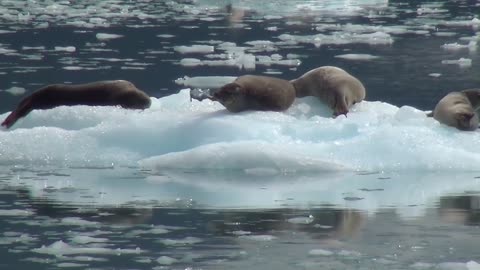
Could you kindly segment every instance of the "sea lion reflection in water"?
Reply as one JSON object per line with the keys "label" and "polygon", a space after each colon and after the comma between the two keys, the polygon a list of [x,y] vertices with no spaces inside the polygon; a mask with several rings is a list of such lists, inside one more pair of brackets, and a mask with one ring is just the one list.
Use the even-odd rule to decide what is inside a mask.
{"label": "sea lion reflection in water", "polygon": [[233,82],[225,85],[218,89],[211,91],[204,91],[197,89],[193,89],[190,93],[192,98],[199,100],[208,99],[220,102],[229,112],[240,112],[248,110],[271,111],[283,111],[289,108],[295,98],[295,90],[293,86],[289,81],[273,77],[253,75],[245,75],[239,77]]}
{"label": "sea lion reflection in water", "polygon": [[458,92],[451,92],[441,99],[435,107],[434,111],[428,116],[433,116],[438,121],[443,124],[454,127],[460,130],[467,131],[473,131],[477,129],[479,125],[479,117],[477,111],[480,106],[480,89],[468,89]]}
{"label": "sea lion reflection in water", "polygon": [[19,119],[25,116],[33,110],[38,109],[49,109],[61,106],[88,105],[93,106],[119,106],[129,109],[145,109],[150,107],[151,103],[150,97],[145,93],[134,86],[131,82],[123,80],[114,80],[110,81],[101,81],[83,84],[70,85],[62,84],[54,84],[41,88],[25,98],[21,101],[14,111],[11,112],[1,125],[9,129]]}
{"label": "sea lion reflection in water", "polygon": [[323,66],[309,71],[300,77],[291,81],[295,88],[296,92],[296,97],[315,96],[328,105],[333,111],[333,116],[346,115],[349,111],[350,107],[354,104],[364,100],[366,93],[365,87],[363,85],[359,80],[341,68],[330,66]]}

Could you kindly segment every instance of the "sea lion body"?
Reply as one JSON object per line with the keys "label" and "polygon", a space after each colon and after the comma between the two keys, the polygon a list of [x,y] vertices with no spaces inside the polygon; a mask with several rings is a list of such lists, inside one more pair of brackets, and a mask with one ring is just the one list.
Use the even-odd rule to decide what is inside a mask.
{"label": "sea lion body", "polygon": [[460,130],[467,131],[473,131],[477,129],[479,125],[479,118],[477,110],[480,106],[480,89],[470,89],[457,92],[451,92],[444,97],[438,102],[433,111],[433,118],[443,124],[454,127]]}
{"label": "sea lion body", "polygon": [[283,111],[289,108],[295,99],[295,90],[293,86],[289,81],[273,77],[252,75],[246,75],[238,77],[234,82],[225,85],[212,94],[212,99],[218,101],[230,112],[239,112],[247,110],[274,111]]}
{"label": "sea lion body", "polygon": [[363,85],[358,79],[351,75],[343,69],[331,66],[324,66],[309,71],[300,77],[291,81],[295,88],[296,92],[296,97],[315,96],[328,105],[333,111],[334,117],[342,114],[346,115],[352,105],[365,99],[366,93],[365,87]]}
{"label": "sea lion body", "polygon": [[123,80],[114,80],[110,81],[100,81],[83,84],[68,85],[64,84],[54,84],[46,86],[34,92],[22,100],[17,107],[4,121],[1,125],[9,128],[19,119],[24,117],[34,109],[49,109],[60,106],[88,105],[93,106],[119,106],[129,109],[145,109],[151,106],[151,102],[150,97],[145,93],[134,86],[131,82]]}

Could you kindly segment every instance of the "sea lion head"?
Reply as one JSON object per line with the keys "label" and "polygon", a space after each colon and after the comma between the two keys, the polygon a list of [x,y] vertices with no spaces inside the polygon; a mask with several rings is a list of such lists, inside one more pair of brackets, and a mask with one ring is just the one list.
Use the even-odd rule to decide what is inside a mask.
{"label": "sea lion head", "polygon": [[475,112],[471,111],[466,111],[464,112],[458,112],[455,114],[456,126],[459,130],[468,131],[473,131],[477,129],[479,124],[478,116],[477,116]]}
{"label": "sea lion head", "polygon": [[464,93],[469,100],[474,110],[477,110],[480,106],[480,89],[476,88],[478,89],[469,89],[461,91],[463,93]]}
{"label": "sea lion head", "polygon": [[239,112],[243,110],[245,101],[244,92],[242,86],[234,82],[225,85],[218,90],[213,93],[213,99],[219,101],[228,111],[233,112]]}

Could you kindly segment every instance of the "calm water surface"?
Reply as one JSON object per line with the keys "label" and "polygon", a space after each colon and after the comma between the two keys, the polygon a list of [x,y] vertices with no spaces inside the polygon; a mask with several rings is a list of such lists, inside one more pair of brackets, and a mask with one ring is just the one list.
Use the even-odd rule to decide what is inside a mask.
{"label": "calm water surface", "polygon": [[[47,156],[42,164],[11,160],[0,165],[0,239],[1,269],[365,269],[480,269],[478,249],[479,229],[479,172],[437,172],[381,171],[274,175],[233,171],[201,172],[190,170],[167,172],[150,171],[139,167],[135,163],[124,166],[97,164],[76,167],[53,162]],[[1,1],[0,7],[0,113],[11,111],[23,96],[43,85],[58,82],[74,83],[110,79],[130,80],[154,97],[160,98],[177,93],[186,87],[175,82],[178,78],[202,76],[236,76],[244,74],[264,74],[292,79],[315,67],[329,65],[342,67],[361,79],[367,87],[367,101],[384,101],[396,106],[407,105],[429,111],[446,92],[480,86],[477,45],[480,7],[476,1],[369,1],[360,5],[349,1],[271,1],[260,4],[255,1],[96,1],[84,0],[53,3],[42,1]],[[188,54],[176,46],[186,46],[197,51]],[[215,52],[206,51],[197,45],[214,46]],[[448,64],[444,61],[460,59],[460,63]],[[0,147],[12,142],[1,139]],[[256,63],[244,62],[256,56]]]}

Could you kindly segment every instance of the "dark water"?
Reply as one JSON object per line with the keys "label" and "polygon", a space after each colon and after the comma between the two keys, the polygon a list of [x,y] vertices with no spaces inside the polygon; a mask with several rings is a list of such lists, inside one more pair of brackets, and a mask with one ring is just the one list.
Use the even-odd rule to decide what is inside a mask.
{"label": "dark water", "polygon": [[[135,168],[28,168],[13,165],[1,167],[0,228],[0,269],[335,269],[479,269],[480,258],[478,254],[479,220],[478,174],[424,174],[412,172],[396,175],[387,172],[341,176],[320,175],[283,177],[280,185],[273,179],[263,182],[253,176],[248,183],[238,183],[239,176],[232,174],[210,177],[184,171],[186,181],[176,181]],[[236,76],[244,74],[270,74],[287,79],[295,78],[315,67],[329,65],[342,67],[361,79],[367,89],[367,101],[381,100],[398,106],[409,105],[428,111],[449,91],[477,87],[480,79],[478,65],[480,58],[475,46],[449,51],[440,46],[457,42],[463,45],[476,38],[478,22],[471,21],[480,11],[476,1],[393,1],[366,7],[357,12],[303,10],[289,13],[300,1],[277,1],[279,10],[259,4],[246,10],[235,4],[231,10],[225,3],[213,6],[199,1],[166,2],[162,1],[106,1],[88,16],[75,14],[94,9],[92,1],[74,1],[55,7],[40,1],[1,1],[0,15],[0,37],[0,90],[6,90],[15,86],[25,88],[28,93],[45,84],[64,82],[78,83],[109,79],[127,79],[154,97],[161,97],[176,93],[184,87],[175,83],[176,79],[186,76]],[[184,58],[207,59],[203,53],[181,54],[173,48],[182,45],[216,44],[232,41],[253,55],[296,54],[301,63],[298,67],[257,64],[253,71],[230,66],[184,67],[178,63]],[[340,33],[348,40],[348,24],[365,27],[399,27],[407,32],[389,34],[394,42],[390,44],[347,42],[342,44],[280,43],[281,34],[303,36]],[[0,96],[0,113],[11,111],[23,96],[1,91]],[[248,41],[268,40],[274,42],[275,50],[255,52]],[[92,18],[105,18],[109,25],[86,27],[68,24],[77,21],[88,21]],[[368,61],[342,59],[334,56],[348,53],[379,56]],[[472,66],[446,65],[442,60],[471,58]],[[99,33],[118,34],[123,37],[103,41],[95,36]],[[341,25],[340,30],[322,29],[326,24]],[[74,53],[54,48],[75,46]],[[372,29],[353,31],[357,34],[376,32]],[[104,8],[113,13],[106,16]]]}

